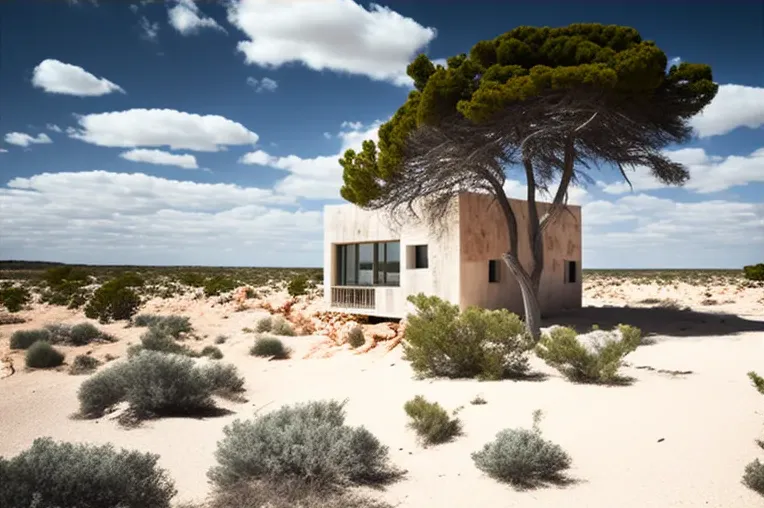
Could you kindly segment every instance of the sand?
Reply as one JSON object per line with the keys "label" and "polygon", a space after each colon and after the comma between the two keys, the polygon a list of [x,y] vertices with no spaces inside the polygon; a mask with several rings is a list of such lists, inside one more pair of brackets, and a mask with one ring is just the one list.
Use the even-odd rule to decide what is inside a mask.
{"label": "sand", "polygon": [[[327,398],[347,399],[348,424],[364,425],[390,448],[391,461],[408,472],[404,480],[370,494],[400,507],[532,507],[651,508],[690,507],[747,508],[764,505],[762,498],[739,482],[746,463],[764,455],[753,440],[764,437],[764,398],[751,387],[745,373],[755,369],[764,375],[764,288],[712,287],[717,300],[735,300],[715,306],[700,305],[708,288],[682,285],[669,291],[649,285],[599,283],[585,286],[585,309],[579,313],[550,319],[547,324],[566,322],[581,327],[620,321],[643,326],[656,342],[629,355],[623,373],[636,379],[630,386],[609,387],[572,384],[534,357],[532,367],[548,376],[541,381],[416,380],[399,347],[388,352],[381,346],[359,356],[345,350],[325,359],[301,359],[320,337],[284,338],[295,351],[293,360],[269,361],[247,355],[255,336],[242,331],[266,314],[256,308],[235,313],[231,304],[211,306],[210,302],[186,297],[151,301],[144,310],[188,315],[203,340],[190,342],[194,348],[211,343],[219,333],[231,336],[221,347],[225,361],[235,364],[246,378],[246,403],[220,402],[234,414],[211,418],[171,418],[148,421],[131,430],[120,426],[113,415],[90,421],[70,418],[78,409],[76,391],[86,376],[71,376],[63,371],[25,371],[20,355],[14,354],[16,373],[0,381],[0,455],[8,457],[26,449],[36,437],[50,436],[58,440],[101,443],[159,453],[161,465],[170,470],[179,491],[176,501],[201,500],[209,491],[205,473],[214,462],[214,451],[225,424],[290,403]],[[489,478],[476,469],[469,455],[507,427],[530,427],[534,409],[543,410],[542,430],[545,436],[564,447],[573,458],[572,485],[518,492]],[[459,407],[465,434],[449,444],[422,448],[407,425],[403,403],[419,393],[451,410]],[[85,320],[80,312],[38,305],[19,314],[30,320],[26,324],[0,326],[0,356],[7,351],[7,341],[12,331],[57,322],[77,323]],[[121,339],[117,344],[65,349],[68,357],[91,349],[96,357],[123,355],[128,342],[136,342],[143,330],[118,323],[103,327]],[[646,298],[670,298],[693,310],[653,309],[635,303]],[[488,404],[469,404],[479,394]],[[733,315],[700,314],[722,310]],[[672,374],[668,371],[693,371],[688,374]]]}

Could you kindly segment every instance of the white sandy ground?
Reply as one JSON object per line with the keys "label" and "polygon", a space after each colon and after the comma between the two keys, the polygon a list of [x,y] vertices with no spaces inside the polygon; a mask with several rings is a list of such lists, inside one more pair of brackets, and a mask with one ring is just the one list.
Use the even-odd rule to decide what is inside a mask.
{"label": "white sandy ground", "polygon": [[[35,437],[50,436],[58,440],[101,443],[159,453],[161,465],[169,470],[179,491],[176,501],[200,500],[210,491],[205,477],[224,426],[235,418],[251,418],[258,409],[265,412],[285,404],[326,398],[347,399],[348,424],[365,426],[390,448],[391,462],[408,471],[404,480],[370,494],[402,507],[523,507],[660,508],[683,507],[749,508],[764,505],[764,500],[739,482],[746,463],[764,455],[753,440],[764,436],[764,398],[751,387],[745,372],[755,370],[764,373],[764,289],[748,289],[738,293],[731,289],[735,301],[718,307],[745,317],[745,321],[726,318],[723,325],[708,317],[678,326],[669,322],[652,324],[666,334],[628,356],[624,373],[637,379],[631,386],[606,387],[572,384],[534,357],[533,368],[550,376],[546,380],[486,382],[467,380],[416,380],[399,347],[388,353],[381,346],[362,356],[344,352],[327,359],[299,359],[318,338],[285,338],[285,342],[295,350],[294,360],[270,362],[247,355],[254,336],[240,331],[265,314],[261,311],[231,312],[231,308],[185,299],[152,302],[143,310],[189,314],[197,331],[208,338],[192,345],[210,344],[219,332],[232,336],[223,346],[224,362],[234,363],[246,378],[246,403],[219,402],[235,414],[205,419],[173,418],[149,421],[134,429],[124,429],[111,416],[89,421],[69,418],[78,408],[76,389],[87,376],[71,376],[61,371],[24,371],[20,356],[14,355],[17,373],[0,381],[0,455],[10,457],[30,446]],[[530,426],[534,409],[544,410],[542,429],[546,437],[563,446],[573,458],[573,485],[518,492],[489,478],[476,469],[470,456],[504,427]],[[451,410],[460,407],[465,434],[452,442],[427,449],[419,447],[402,408],[404,402],[419,393]],[[7,340],[13,330],[37,327],[47,323],[84,321],[83,315],[57,307],[38,306],[20,314],[31,321],[21,325],[0,325],[0,353],[7,351]],[[586,305],[615,305],[655,296],[655,287],[631,287],[625,294],[623,286],[586,288]],[[120,337],[119,343],[91,348],[64,348],[69,359],[92,348],[99,359],[108,352],[123,356],[127,342],[136,342],[143,329],[113,324],[102,327]],[[682,288],[661,296],[697,305],[691,289]],[[676,376],[635,367],[694,372]],[[475,395],[482,395],[487,405],[470,405]],[[589,299],[593,291],[606,292]],[[671,316],[655,313],[662,320]]]}

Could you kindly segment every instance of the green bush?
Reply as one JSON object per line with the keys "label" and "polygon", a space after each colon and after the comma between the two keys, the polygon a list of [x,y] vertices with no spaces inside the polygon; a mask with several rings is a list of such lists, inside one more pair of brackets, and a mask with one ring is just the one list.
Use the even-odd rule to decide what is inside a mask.
{"label": "green bush", "polygon": [[45,271],[42,277],[49,287],[60,287],[68,283],[80,286],[85,285],[89,282],[89,274],[84,270],[70,266],[60,266],[51,268]]}
{"label": "green bush", "polygon": [[46,329],[36,329],[34,330],[17,330],[11,335],[9,343],[11,349],[28,349],[33,344],[37,342],[44,341],[50,342],[51,340],[50,332]]}
{"label": "green bush", "polygon": [[537,355],[551,366],[557,369],[567,378],[573,381],[588,383],[614,383],[620,380],[618,370],[622,365],[624,357],[638,347],[641,341],[641,333],[639,329],[628,325],[619,325],[617,330],[609,332],[593,332],[600,336],[590,336],[591,343],[588,345],[580,341],[575,330],[564,327],[556,327],[543,337],[537,347]]}
{"label": "green bush", "polygon": [[289,357],[289,352],[281,340],[275,337],[266,337],[258,337],[250,351],[251,355],[262,357],[271,357],[275,359],[285,359]]}
{"label": "green bush", "polygon": [[276,335],[287,336],[294,336],[296,332],[295,331],[291,323],[281,316],[277,316],[272,319],[271,333]]}
{"label": "green bush", "polygon": [[190,356],[194,356],[194,354],[189,348],[184,345],[177,343],[174,338],[163,330],[151,327],[141,336],[141,345],[142,349],[146,350]]}
{"label": "green bush", "polygon": [[745,486],[764,496],[764,465],[757,458],[754,461],[746,465],[742,481]]}
{"label": "green bush", "polygon": [[237,368],[233,365],[225,365],[218,363],[213,363],[202,367],[202,373],[209,383],[214,394],[226,396],[231,396],[244,391],[244,378],[239,375]]}
{"label": "green bush", "polygon": [[250,421],[237,420],[224,428],[224,437],[219,443],[215,454],[218,464],[207,473],[210,479],[218,488],[225,489],[244,481],[259,479],[301,479],[315,484],[332,485],[378,481],[390,478],[395,472],[388,464],[388,450],[364,427],[350,427],[345,425],[344,404],[334,401],[320,401],[284,407]]}
{"label": "green bush", "polygon": [[209,345],[203,348],[201,352],[201,356],[206,356],[213,359],[223,359],[223,353],[218,347]]}
{"label": "green bush", "polygon": [[157,466],[159,455],[124,450],[116,451],[111,444],[99,446],[56,442],[49,438],[37,438],[29,449],[10,459],[0,458],[0,506],[11,508],[33,507],[46,508],[169,508],[171,499],[177,492],[167,472]]}
{"label": "green bush", "polygon": [[88,374],[96,370],[101,363],[99,360],[92,356],[88,355],[77,355],[69,368],[69,374],[74,375]]}
{"label": "green bush", "polygon": [[524,487],[535,487],[547,482],[558,482],[563,480],[563,472],[571,466],[571,460],[568,454],[558,445],[542,438],[539,428],[540,410],[534,414],[534,423],[533,430],[525,429],[506,429],[499,432],[494,441],[488,443],[479,451],[472,454],[473,461],[479,469],[495,479]]}
{"label": "green bush", "polygon": [[87,277],[83,280],[65,280],[54,284],[48,283],[48,287],[43,290],[41,294],[41,302],[53,305],[66,306],[70,308],[80,308],[87,300],[87,294],[84,286],[88,283]]}
{"label": "green bush", "polygon": [[189,317],[177,315],[172,315],[164,316],[153,314],[138,314],[132,320],[132,325],[139,327],[148,327],[160,330],[176,338],[182,333],[190,333],[193,329]]}
{"label": "green bush", "polygon": [[354,349],[364,345],[365,343],[365,337],[361,326],[357,326],[350,330],[348,337],[348,342],[350,346]]}
{"label": "green bush", "polygon": [[28,368],[50,368],[60,366],[63,362],[65,357],[64,354],[55,349],[49,342],[43,341],[38,341],[31,345],[27,350],[25,356],[25,363]]}
{"label": "green bush", "polygon": [[114,364],[96,373],[81,384],[78,393],[81,412],[84,416],[97,417],[103,414],[108,409],[125,400],[127,389],[125,373],[131,368],[128,362]]}
{"label": "green bush", "polygon": [[764,263],[758,263],[760,264],[745,266],[744,269],[744,275],[746,279],[756,281],[764,281]]}
{"label": "green bush", "polygon": [[267,316],[260,319],[257,323],[255,329],[259,333],[270,332],[273,326],[273,320],[272,316]]}
{"label": "green bush", "polygon": [[215,339],[215,344],[219,344],[217,345],[224,344],[228,339],[229,338],[225,335],[218,335]]}
{"label": "green bush", "polygon": [[79,346],[88,344],[95,341],[107,341],[112,342],[116,340],[114,337],[100,330],[95,326],[90,323],[84,322],[72,326],[70,330],[68,342],[72,345]]}
{"label": "green bush", "polygon": [[408,316],[404,354],[416,373],[423,376],[443,376],[452,378],[479,377],[485,379],[496,379],[524,374],[528,369],[527,353],[533,345],[521,320],[515,315],[505,310],[488,310],[471,307],[461,312],[458,306],[444,301],[437,297],[418,294],[408,298],[417,308],[417,313]]}
{"label": "green bush", "polygon": [[101,322],[107,322],[111,320],[118,320],[129,319],[136,313],[140,303],[140,297],[130,288],[137,285],[138,280],[134,280],[133,277],[124,277],[124,276],[105,283],[95,291],[89,302],[85,308],[85,314],[88,318],[97,319]]}
{"label": "green bush", "polygon": [[204,287],[205,283],[205,277],[199,273],[191,272],[183,272],[178,275],[178,281],[185,285],[193,287]]}
{"label": "green bush", "polygon": [[31,301],[31,296],[27,288],[10,286],[11,287],[0,287],[0,302],[8,311],[12,313],[20,311],[21,309]]}
{"label": "green bush", "polygon": [[452,439],[461,432],[461,424],[459,420],[455,418],[450,418],[449,414],[437,403],[428,402],[423,396],[419,395],[413,399],[406,402],[404,408],[407,415],[411,418],[410,427],[415,430],[420,439],[426,444],[437,444],[446,442]]}
{"label": "green bush", "polygon": [[309,281],[306,275],[301,274],[295,276],[288,282],[287,287],[288,294],[293,297],[301,296],[307,294],[308,287],[309,285]]}
{"label": "green bush", "polygon": [[237,285],[234,280],[223,276],[213,276],[206,280],[204,286],[204,293],[206,297],[216,296],[236,289]]}
{"label": "green bush", "polygon": [[759,393],[764,394],[764,379],[755,372],[752,371],[748,373],[748,376]]}

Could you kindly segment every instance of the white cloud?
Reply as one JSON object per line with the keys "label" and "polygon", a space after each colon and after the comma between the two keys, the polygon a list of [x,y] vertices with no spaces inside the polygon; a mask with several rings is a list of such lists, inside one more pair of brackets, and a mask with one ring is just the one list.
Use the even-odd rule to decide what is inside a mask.
{"label": "white cloud", "polygon": [[186,169],[198,169],[196,158],[194,155],[186,154],[176,154],[154,149],[134,149],[129,151],[124,152],[119,155],[121,158],[135,162],[147,163],[151,164],[176,166]]}
{"label": "white cloud", "polygon": [[327,70],[365,76],[375,80],[387,81],[408,87],[412,82],[405,73],[406,67],[413,57],[430,43],[436,37],[436,29],[424,27],[411,18],[404,17],[388,8],[372,3],[368,10],[352,0],[331,0],[318,2],[314,0],[243,0],[229,3],[228,21],[243,31],[249,39],[238,43],[237,49],[244,54],[246,63],[275,68],[293,62],[298,62],[315,71]]}
{"label": "white cloud", "polygon": [[6,143],[23,147],[27,147],[32,144],[48,144],[53,142],[47,134],[43,133],[38,134],[36,137],[26,133],[14,132],[6,133],[5,140]]}
{"label": "white cloud", "polygon": [[[269,190],[220,183],[210,184],[171,180],[140,174],[123,174],[100,171],[73,173],[46,173],[27,178],[16,178],[0,189],[0,229],[4,232],[0,252],[0,258],[39,259],[42,253],[50,259],[73,262],[236,265],[296,266],[305,262],[306,251],[315,264],[320,264],[322,225],[320,212],[295,209],[288,197],[276,195]],[[295,244],[295,237],[300,239],[299,246]]]}
{"label": "white cloud", "polygon": [[48,123],[50,124],[46,124],[46,128],[51,131],[59,133],[63,132],[61,128],[57,125]]}
{"label": "white cloud", "polygon": [[141,18],[139,21],[139,26],[141,33],[141,37],[146,40],[153,42],[156,42],[159,33],[160,27],[159,22],[150,22],[146,16],[141,16]]}
{"label": "white cloud", "polygon": [[203,15],[193,0],[175,0],[176,2],[174,6],[168,9],[168,20],[170,25],[182,35],[190,35],[198,33],[203,29],[207,28],[216,30],[226,32],[224,28],[217,23],[213,18]]}
{"label": "white cloud", "polygon": [[0,153],[7,153],[8,151],[9,150],[0,148]]}
{"label": "white cloud", "polygon": [[326,139],[330,139],[332,138],[332,134],[328,132],[324,132],[323,135],[324,138]]}
{"label": "white cloud", "polygon": [[82,67],[65,63],[55,59],[45,59],[34,68],[32,80],[32,85],[49,93],[71,95],[83,97],[94,96],[101,96],[115,92],[126,93],[120,86],[104,78],[100,78],[86,71]]}
{"label": "white cloud", "polygon": [[230,145],[251,145],[257,142],[259,136],[239,123],[218,115],[199,115],[168,109],[130,109],[132,110],[85,115],[77,117],[80,128],[67,131],[70,136],[95,145],[113,147],[157,147],[166,146],[172,149],[184,149],[202,151],[219,151]]}
{"label": "white cloud", "polygon": [[678,66],[682,61],[681,57],[677,56],[670,59],[669,58],[668,65],[670,67],[675,65]]}
{"label": "white cloud", "polygon": [[[743,186],[751,183],[760,182],[764,183],[764,148],[759,149],[746,156],[733,155],[728,157],[710,156],[701,148],[687,148],[678,150],[665,152],[670,158],[685,165],[690,173],[690,179],[683,187],[698,193],[709,193],[722,191],[737,186]],[[659,189],[667,187],[652,176],[646,167],[638,167],[632,172],[626,172],[635,191],[645,191]],[[603,182],[597,182],[603,191],[610,194],[623,194],[631,190],[628,184],[623,181],[607,184]]]}
{"label": "white cloud", "polygon": [[311,158],[303,158],[295,155],[291,155],[283,157],[273,156],[264,151],[259,150],[245,154],[239,159],[239,163],[274,167],[289,172],[285,178],[277,183],[275,189],[279,192],[292,196],[313,199],[340,200],[339,190],[342,185],[342,169],[337,160],[350,148],[360,149],[362,142],[367,139],[378,140],[378,128],[382,122],[378,121],[365,127],[358,123],[343,122],[343,127],[352,129],[339,132],[338,137],[341,141],[341,148],[336,154]]}
{"label": "white cloud", "polygon": [[692,118],[690,123],[694,127],[698,134],[702,138],[726,134],[740,127],[746,127],[756,129],[764,126],[764,87],[755,87],[730,84],[720,85],[717,95],[709,105],[699,114]]}
{"label": "white cloud", "polygon": [[246,83],[253,88],[258,93],[265,91],[273,92],[277,89],[278,83],[274,80],[270,78],[266,77],[259,80],[252,77],[247,77]]}

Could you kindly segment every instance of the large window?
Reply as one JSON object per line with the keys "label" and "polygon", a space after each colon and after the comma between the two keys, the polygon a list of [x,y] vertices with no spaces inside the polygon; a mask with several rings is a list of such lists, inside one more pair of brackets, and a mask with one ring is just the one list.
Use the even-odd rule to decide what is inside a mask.
{"label": "large window", "polygon": [[400,242],[378,242],[376,243],[369,243],[337,245],[337,285],[344,286],[370,286],[374,285],[395,286],[400,286]]}

